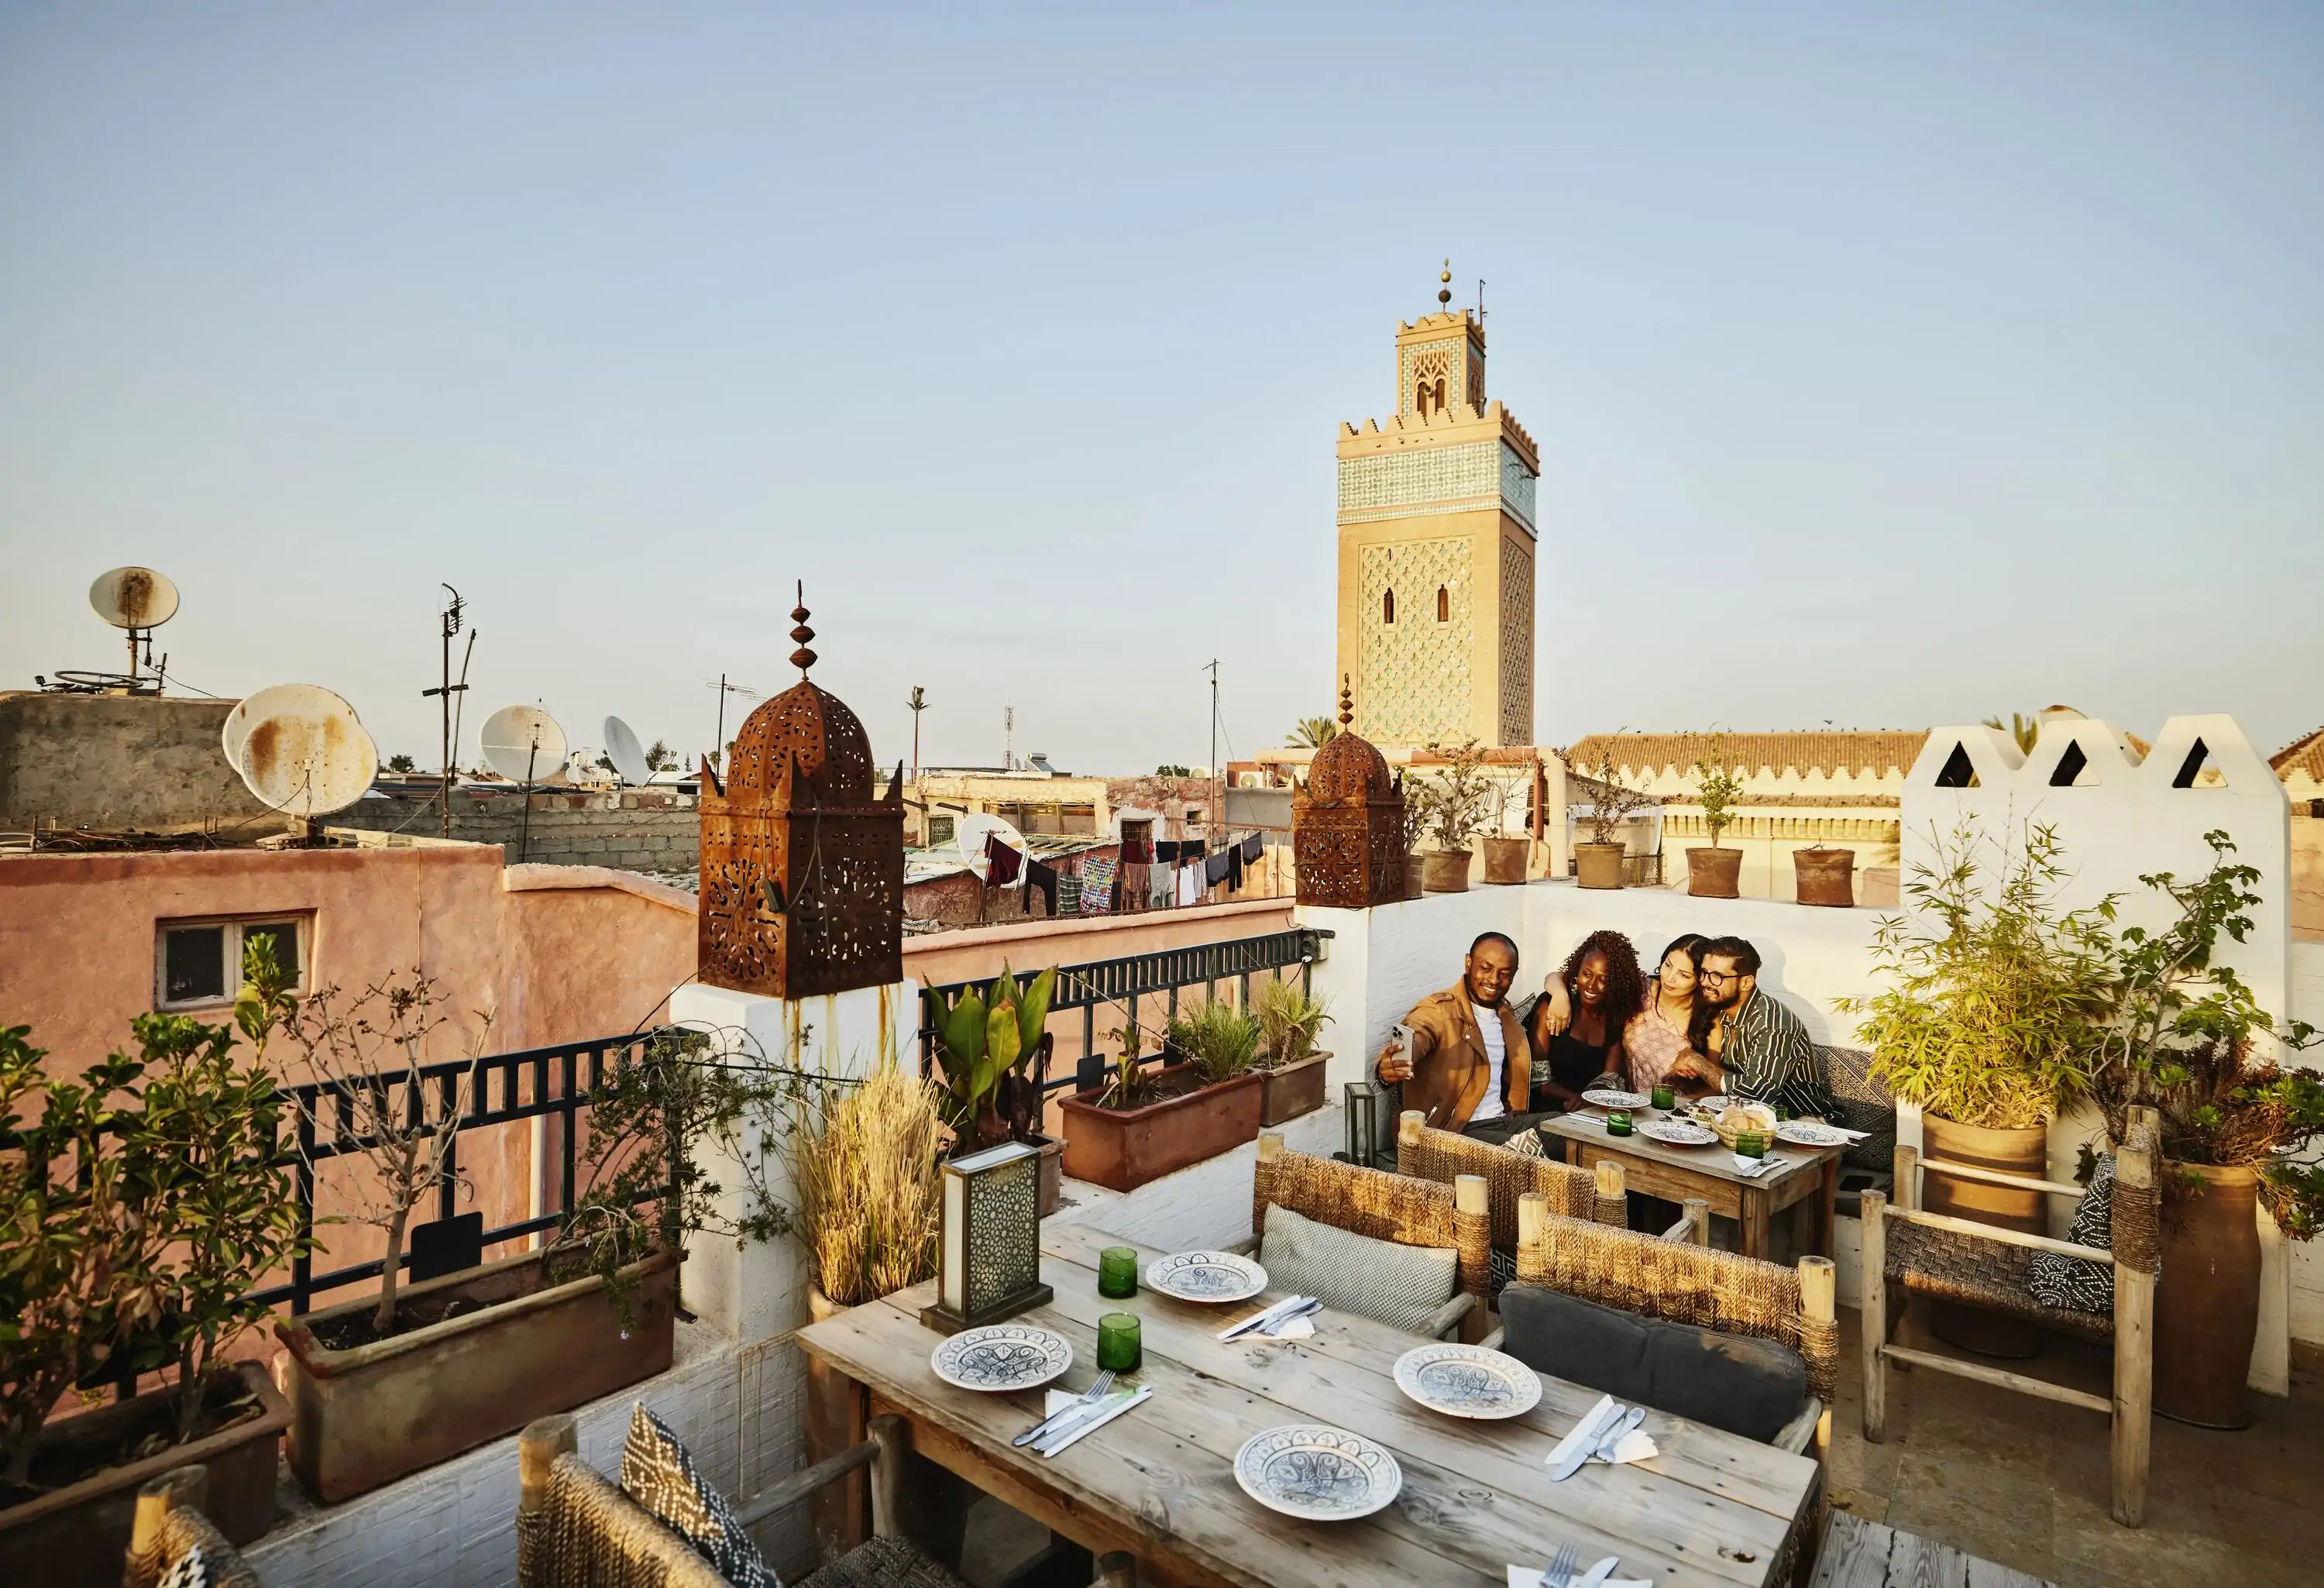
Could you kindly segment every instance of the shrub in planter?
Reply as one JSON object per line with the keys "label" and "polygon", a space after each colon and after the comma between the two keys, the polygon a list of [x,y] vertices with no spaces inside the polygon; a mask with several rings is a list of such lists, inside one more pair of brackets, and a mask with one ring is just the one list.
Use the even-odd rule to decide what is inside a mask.
{"label": "shrub in planter", "polygon": [[1453,747],[1432,742],[1425,749],[1448,763],[1442,774],[1425,780],[1406,779],[1407,805],[1416,810],[1423,838],[1433,845],[1425,854],[1424,886],[1429,891],[1463,891],[1468,887],[1471,859],[1470,842],[1487,830],[1487,814],[1498,792],[1496,783],[1483,772],[1483,749],[1472,737]]}
{"label": "shrub in planter", "polygon": [[1623,887],[1621,826],[1634,812],[1655,802],[1650,794],[1624,783],[1620,769],[1614,763],[1611,735],[1588,775],[1594,785],[1588,815],[1582,818],[1591,836],[1588,842],[1575,845],[1577,881],[1582,887],[1616,889]]}
{"label": "shrub in planter", "polygon": [[1036,1147],[1042,1153],[1039,1212],[1044,1218],[1056,1210],[1061,1191],[1063,1145],[1040,1131],[1047,1068],[1054,1043],[1046,1028],[1056,977],[1055,966],[1022,982],[1004,965],[1003,974],[983,992],[965,988],[947,1004],[935,992],[928,993],[936,1056],[948,1089],[946,1118],[953,1129],[953,1154],[961,1156],[1012,1140]]}
{"label": "shrub in planter", "polygon": [[1329,1055],[1317,1050],[1314,1043],[1322,1025],[1329,1021],[1325,1001],[1309,997],[1296,983],[1271,976],[1253,983],[1250,1010],[1259,1025],[1259,1068],[1261,1076],[1262,1128],[1278,1124],[1320,1107],[1323,1100],[1323,1065]]}
{"label": "shrub in planter", "polygon": [[1734,821],[1733,810],[1745,788],[1729,763],[1724,735],[1714,734],[1703,745],[1693,764],[1697,799],[1710,839],[1709,848],[1691,848],[1687,851],[1690,895],[1699,897],[1738,898],[1741,853],[1720,847],[1720,836]]}
{"label": "shrub in planter", "polygon": [[1105,1087],[1065,1099],[1060,1105],[1067,1119],[1065,1173],[1123,1192],[1257,1138],[1261,1124],[1261,1077],[1252,1070],[1258,1042],[1257,1021],[1223,1003],[1210,1002],[1170,1021],[1170,1044],[1185,1057],[1152,1073],[1140,1067],[1141,1033],[1127,1023],[1113,1034],[1122,1046],[1113,1076]]}

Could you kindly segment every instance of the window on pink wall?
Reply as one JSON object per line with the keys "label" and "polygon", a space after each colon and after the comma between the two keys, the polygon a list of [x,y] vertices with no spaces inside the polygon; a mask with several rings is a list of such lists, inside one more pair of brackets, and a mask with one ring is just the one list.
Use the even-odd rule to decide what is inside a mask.
{"label": "window on pink wall", "polygon": [[159,920],[156,924],[154,1005],[157,1011],[172,1011],[230,1004],[240,986],[244,953],[250,943],[263,938],[272,941],[278,962],[290,975],[290,991],[304,992],[311,945],[311,914]]}

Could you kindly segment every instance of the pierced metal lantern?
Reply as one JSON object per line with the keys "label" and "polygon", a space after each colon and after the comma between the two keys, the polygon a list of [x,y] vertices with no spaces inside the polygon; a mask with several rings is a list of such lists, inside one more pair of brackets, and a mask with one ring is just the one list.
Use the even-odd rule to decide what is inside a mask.
{"label": "pierced metal lantern", "polygon": [[1352,695],[1344,675],[1337,734],[1314,753],[1305,781],[1295,791],[1293,816],[1296,895],[1300,903],[1357,909],[1396,901],[1403,896],[1406,837],[1405,795],[1401,780],[1394,777],[1379,750],[1352,731]]}
{"label": "pierced metal lantern", "polygon": [[1038,1149],[1022,1143],[1012,1142],[941,1165],[941,1234],[937,1301],[919,1314],[922,1325],[945,1334],[995,1323],[1049,1302],[1055,1292],[1039,1278]]}
{"label": "pierced metal lantern", "polygon": [[792,614],[800,682],[752,712],[716,771],[706,760],[700,799],[699,979],[708,985],[793,1000],[900,981],[904,817],[900,763],[884,798],[877,796],[869,741],[854,712],[806,678],[815,660],[803,596]]}
{"label": "pierced metal lantern", "polygon": [[1346,1143],[1343,1160],[1360,1167],[1376,1168],[1378,1163],[1378,1107],[1381,1088],[1368,1079],[1345,1084],[1343,1111]]}

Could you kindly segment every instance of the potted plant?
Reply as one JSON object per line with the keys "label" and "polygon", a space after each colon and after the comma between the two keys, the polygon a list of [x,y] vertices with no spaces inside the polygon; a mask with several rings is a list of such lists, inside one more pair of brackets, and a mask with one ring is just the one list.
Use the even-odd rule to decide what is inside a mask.
{"label": "potted plant", "polygon": [[1485,815],[1494,787],[1482,770],[1483,752],[1478,742],[1472,738],[1451,748],[1433,742],[1425,749],[1448,763],[1441,775],[1423,780],[1406,780],[1407,801],[1419,811],[1423,835],[1433,845],[1424,854],[1424,888],[1430,892],[1466,891],[1472,854],[1467,844],[1485,829]]}
{"label": "potted plant", "polygon": [[1613,758],[1613,735],[1609,737],[1589,775],[1595,785],[1589,814],[1583,818],[1591,835],[1590,841],[1573,845],[1578,886],[1595,889],[1619,889],[1625,885],[1623,873],[1627,847],[1620,838],[1620,828],[1632,814],[1654,802],[1650,794],[1626,785]]}
{"label": "potted plant", "polygon": [[1406,777],[1400,784],[1406,795],[1403,808],[1403,836],[1404,871],[1401,900],[1419,900],[1425,892],[1426,862],[1420,849],[1425,839],[1425,812],[1418,799],[1416,781]]}
{"label": "potted plant", "polygon": [[1481,881],[1490,885],[1521,885],[1526,882],[1531,846],[1528,837],[1506,836],[1512,786],[1504,779],[1495,778],[1489,782],[1490,814],[1481,843],[1483,860]]}
{"label": "potted plant", "polygon": [[2207,875],[2190,884],[2165,872],[2143,879],[2174,905],[2177,918],[2157,931],[2133,926],[2120,933],[2115,1013],[2106,1028],[2093,1087],[2117,1142],[2132,1106],[2156,1110],[2164,1161],[2162,1275],[2155,1293],[2153,1407],[2161,1414],[2203,1426],[2233,1428],[2248,1423],[2246,1387],[2258,1320],[2260,1258],[2255,1207],[2264,1205],[2286,1236],[2306,1242],[2324,1224],[2324,1168],[2304,1160],[2324,1134],[2324,1085],[2313,1074],[2281,1067],[2278,1053],[2310,1045],[2316,1033],[2304,1022],[2278,1023],[2230,967],[2216,960],[2222,935],[2240,943],[2251,929],[2257,870],[2231,861],[2235,846],[2223,831],[2205,835],[2214,855]]}
{"label": "potted plant", "polygon": [[1258,1066],[1261,1078],[1261,1128],[1275,1126],[1322,1106],[1324,1096],[1324,1066],[1330,1056],[1314,1046],[1321,1025],[1329,1021],[1324,1001],[1312,998],[1296,983],[1271,975],[1253,983],[1250,1008],[1258,1026]]}
{"label": "potted plant", "polygon": [[1711,842],[1708,847],[1690,847],[1687,851],[1690,896],[1736,899],[1739,892],[1740,850],[1726,850],[1719,845],[1721,833],[1734,821],[1734,808],[1743,794],[1744,785],[1729,762],[1724,734],[1712,734],[1693,763],[1697,799]]}
{"label": "potted plant", "polygon": [[[259,1364],[228,1361],[227,1352],[266,1312],[251,1299],[269,1275],[307,1250],[293,1186],[275,1153],[284,1103],[262,1062],[236,1063],[235,1029],[179,1016],[143,1015],[133,1021],[139,1057],[114,1054],[74,1081],[49,1078],[24,1027],[0,1031],[0,1127],[17,1145],[0,1166],[0,1580],[72,1584],[115,1582],[140,1486],[168,1469],[195,1462],[210,1469],[210,1518],[233,1542],[249,1543],[274,1522],[276,1445],[291,1413]],[[159,1371],[161,1387],[73,1416],[49,1416],[68,1392]]]}
{"label": "potted plant", "polygon": [[687,1235],[705,1229],[767,1240],[784,1226],[751,1157],[736,1148],[753,1180],[739,1223],[719,1214],[720,1190],[695,1160],[690,1144],[711,1136],[736,1143],[742,1119],[771,1103],[776,1089],[762,1075],[712,1060],[701,1033],[660,1034],[605,1076],[591,1101],[580,1157],[583,1189],[545,1246],[410,1285],[400,1282],[403,1235],[412,1208],[438,1185],[473,1091],[482,1032],[472,1031],[468,1069],[446,1099],[422,1087],[422,1044],[443,1022],[434,985],[419,972],[348,997],[334,986],[311,995],[292,1027],[318,1077],[340,1089],[361,1172],[347,1187],[359,1221],[389,1233],[381,1294],[278,1322],[294,1417],[289,1441],[290,1467],[310,1495],[329,1502],[361,1493],[669,1368],[679,1264]]}
{"label": "potted plant", "polygon": [[1795,872],[1795,901],[1804,905],[1850,909],[1854,904],[1852,872],[1854,851],[1847,848],[1829,848],[1818,844],[1792,852]]}
{"label": "potted plant", "polygon": [[966,987],[947,1004],[938,993],[929,993],[936,1056],[948,1091],[954,1156],[963,1156],[1011,1140],[1036,1147],[1040,1153],[1039,1214],[1044,1218],[1056,1211],[1062,1190],[1064,1142],[1041,1131],[1046,1078],[1054,1040],[1046,1028],[1057,974],[1052,966],[1022,984],[1004,963],[1003,972],[983,994]]}
{"label": "potted plant", "polygon": [[[1931,1157],[2034,1178],[2046,1178],[2048,1127],[2060,1110],[2085,1094],[2097,1052],[2097,1024],[2110,1003],[2107,944],[2102,907],[2059,913],[2053,902],[2068,878],[2053,826],[2028,826],[2015,853],[2000,855],[1998,877],[1987,885],[1986,849],[2000,845],[1964,826],[1940,845],[1938,863],[1916,866],[1905,889],[1914,914],[1880,921],[1872,962],[1888,985],[1877,995],[1840,1000],[1840,1010],[1861,1015],[1858,1037],[1871,1051],[1871,1076],[1923,1110],[1924,1151]],[[2038,1233],[2048,1229],[2041,1195],[1932,1175],[1925,1186],[1927,1210]],[[2032,1326],[1984,1310],[1937,1305],[1931,1324],[1943,1339],[1987,1354],[2030,1357],[2039,1345]]]}
{"label": "potted plant", "polygon": [[1107,1085],[1075,1094],[1059,1103],[1067,1122],[1064,1170],[1069,1176],[1124,1192],[1256,1139],[1261,1127],[1261,1078],[1250,1069],[1257,1049],[1257,1022],[1223,1004],[1213,1004],[1170,1022],[1177,1058],[1148,1075],[1140,1065],[1144,1037],[1130,1020],[1112,1033],[1121,1050]]}

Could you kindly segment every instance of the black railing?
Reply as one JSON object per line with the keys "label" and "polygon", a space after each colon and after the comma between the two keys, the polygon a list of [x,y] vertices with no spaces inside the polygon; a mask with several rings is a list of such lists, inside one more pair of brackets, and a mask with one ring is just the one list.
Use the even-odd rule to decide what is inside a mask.
{"label": "black railing", "polygon": [[[1044,1090],[1090,1090],[1103,1084],[1104,1058],[1096,1052],[1096,1013],[1103,1005],[1122,1004],[1130,1024],[1137,1025],[1139,999],[1160,995],[1169,1014],[1176,1014],[1181,989],[1200,985],[1213,997],[1220,982],[1232,980],[1238,983],[1240,1003],[1248,1007],[1252,977],[1299,967],[1303,992],[1312,989],[1312,968],[1332,932],[1296,927],[1284,931],[1059,967],[1050,1009],[1051,1020],[1078,1009],[1082,1013],[1081,1052],[1072,1075],[1048,1079]],[[963,991],[990,985],[990,978],[929,985],[926,992],[947,1002]],[[935,1073],[936,1031],[932,1025],[922,1025],[923,1073]],[[923,997],[924,1018],[932,1001]]]}

